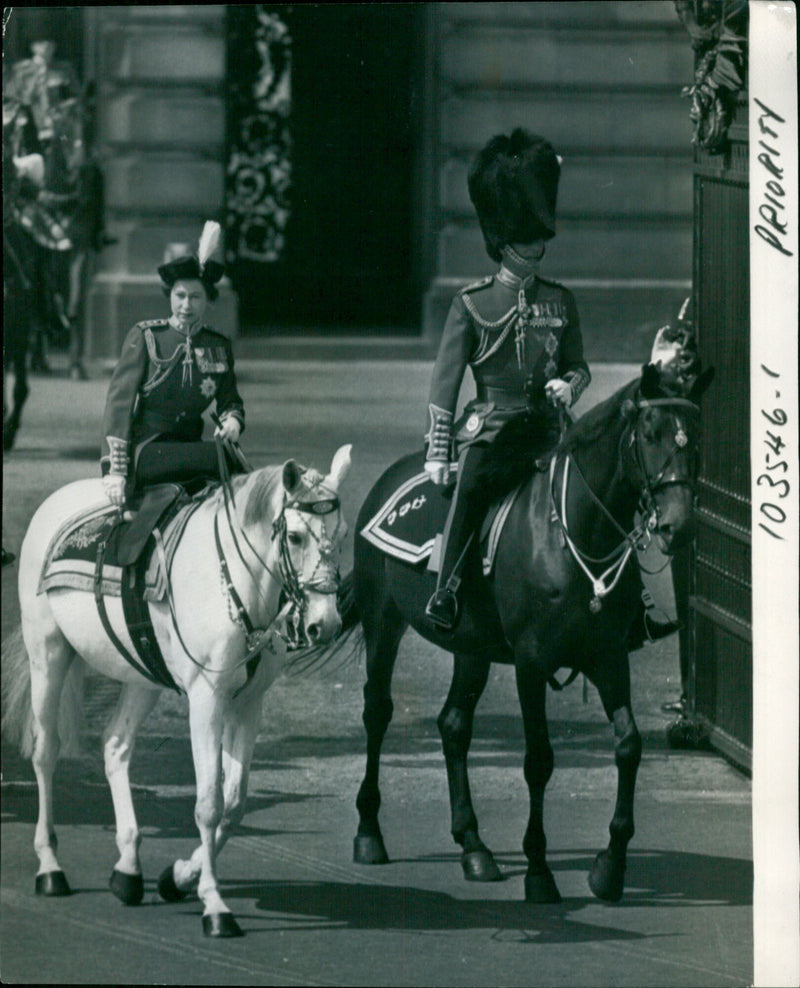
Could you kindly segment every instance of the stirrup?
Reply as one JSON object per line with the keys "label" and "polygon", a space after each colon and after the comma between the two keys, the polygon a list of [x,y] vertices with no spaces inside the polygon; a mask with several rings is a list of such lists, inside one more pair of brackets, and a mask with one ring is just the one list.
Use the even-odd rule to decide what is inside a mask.
{"label": "stirrup", "polygon": [[458,615],[458,601],[455,593],[450,588],[443,588],[436,591],[429,600],[426,606],[425,613],[432,623],[446,630],[452,630],[456,623]]}

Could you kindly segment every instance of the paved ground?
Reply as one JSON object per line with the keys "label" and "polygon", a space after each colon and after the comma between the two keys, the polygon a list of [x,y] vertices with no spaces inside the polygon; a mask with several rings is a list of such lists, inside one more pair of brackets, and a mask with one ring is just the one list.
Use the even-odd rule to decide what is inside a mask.
{"label": "paved ground", "polygon": [[[245,822],[220,859],[223,890],[247,935],[243,940],[212,942],[201,937],[199,902],[165,905],[156,896],[155,881],[162,868],[194,847],[192,767],[182,702],[164,698],[141,738],[132,774],[144,837],[146,902],[136,910],[121,907],[106,888],[114,858],[113,817],[97,742],[110,690],[91,684],[85,760],[62,763],[57,777],[56,810],[62,862],[77,893],[64,901],[42,900],[33,896],[35,795],[32,772],[12,750],[3,749],[0,968],[2,983],[103,984],[746,986],[752,982],[752,883],[749,781],[714,753],[669,750],[660,703],[678,695],[676,641],[646,647],[633,657],[634,704],[645,746],[637,794],[637,825],[622,904],[607,907],[591,897],[585,878],[593,856],[605,843],[613,809],[614,771],[611,734],[592,688],[585,697],[580,680],[548,701],[557,766],[546,797],[546,817],[551,863],[564,900],[559,907],[529,907],[522,902],[524,866],[521,844],[527,815],[520,722],[511,669],[496,666],[478,710],[471,762],[473,792],[484,838],[498,856],[506,881],[489,886],[464,883],[449,831],[446,781],[435,719],[448,688],[449,656],[410,634],[404,642],[395,677],[395,718],[385,745],[382,822],[392,863],[377,869],[353,865],[354,799],[363,766],[363,733],[360,722],[362,671],[357,662],[303,679],[281,679],[266,696]],[[354,466],[343,501],[351,523],[369,485],[394,457],[420,444],[429,362],[420,359],[372,360],[366,348],[351,361],[321,360],[312,348],[305,359],[243,360],[239,375],[250,418],[245,448],[256,465],[293,457],[324,469],[340,443],[354,443]],[[98,424],[108,376],[96,366],[88,383],[35,377],[17,448],[4,459],[3,543],[15,550],[35,507],[51,489],[96,472]],[[584,408],[634,376],[634,367],[598,366]],[[18,615],[14,566],[2,573],[3,636],[12,629]],[[658,600],[669,612],[672,598],[663,577],[656,585]]]}

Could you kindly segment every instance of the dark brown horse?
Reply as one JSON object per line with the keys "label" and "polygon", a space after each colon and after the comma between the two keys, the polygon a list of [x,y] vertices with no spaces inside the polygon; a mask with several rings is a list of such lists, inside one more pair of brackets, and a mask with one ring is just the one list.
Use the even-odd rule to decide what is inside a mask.
{"label": "dark brown horse", "polygon": [[[436,578],[422,564],[412,565],[387,556],[359,534],[403,478],[422,472],[422,456],[411,456],[390,468],[367,496],[358,519],[353,572],[348,580],[349,600],[343,610],[344,628],[362,626],[368,662],[363,719],[367,734],[367,769],[356,800],[360,819],[353,850],[356,863],[377,864],[389,861],[378,822],[380,750],[392,715],[391,680],[399,643],[409,625],[425,638],[455,654],[452,684],[438,721],[448,773],[453,837],[462,848],[462,866],[467,880],[492,881],[502,877],[489,848],[481,840],[469,790],[467,762],[475,708],[484,689],[492,662],[514,664],[525,733],[524,772],[530,795],[530,814],[523,845],[528,862],[524,893],[528,902],[558,902],[560,897],[545,857],[542,798],[555,764],[544,711],[547,683],[560,667],[580,671],[595,685],[614,731],[618,789],[608,848],[597,855],[588,882],[600,899],[615,901],[622,896],[627,846],[634,832],[633,797],[642,744],[631,709],[627,637],[642,589],[634,550],[654,537],[670,555],[692,538],[700,396],[713,377],[713,369],[694,376],[691,385],[649,363],[640,377],[571,424],[544,469],[536,469],[536,447],[522,445],[525,476],[505,522],[491,575],[483,577],[475,545],[461,588],[461,619],[454,632],[443,633],[428,623],[423,612]],[[519,473],[519,441],[512,447],[501,433],[496,442],[495,475]]]}

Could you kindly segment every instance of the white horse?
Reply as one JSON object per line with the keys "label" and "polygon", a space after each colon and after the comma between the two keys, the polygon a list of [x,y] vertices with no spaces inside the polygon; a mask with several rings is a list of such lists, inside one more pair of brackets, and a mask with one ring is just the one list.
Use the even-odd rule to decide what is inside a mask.
{"label": "white horse", "polygon": [[[201,842],[189,860],[178,860],[162,874],[158,889],[162,897],[176,901],[195,888],[203,904],[203,930],[206,936],[229,937],[243,934],[217,888],[216,860],[232,829],[243,817],[250,762],[258,732],[263,694],[287,663],[287,649],[266,648],[276,632],[294,645],[314,646],[332,640],[340,630],[338,558],[346,532],[337,493],[350,465],[350,445],[336,452],[327,478],[290,461],[234,478],[230,487],[223,485],[191,515],[172,559],[170,589],[165,600],[148,605],[157,640],[174,683],[188,698],[191,741],[196,781],[196,820]],[[68,895],[71,889],[57,859],[52,803],[54,770],[61,743],[66,751],[69,738],[59,738],[59,723],[79,723],[84,665],[123,684],[117,706],[103,737],[105,769],[113,800],[119,856],[109,883],[114,894],[126,904],[139,904],[144,892],[139,850],[141,840],[130,791],[129,766],[137,732],[161,690],[124,659],[104,628],[92,592],[65,588],[38,593],[43,564],[50,542],[66,520],[85,508],[103,505],[105,498],[100,479],[77,481],[53,493],[34,514],[19,554],[19,591],[22,621],[21,635],[3,658],[4,734],[33,759],[40,804],[33,845],[40,861],[35,887],[38,895]],[[130,653],[134,647],[124,625],[120,597],[107,597],[107,617],[120,642]],[[254,676],[248,673],[248,660],[263,652]]]}

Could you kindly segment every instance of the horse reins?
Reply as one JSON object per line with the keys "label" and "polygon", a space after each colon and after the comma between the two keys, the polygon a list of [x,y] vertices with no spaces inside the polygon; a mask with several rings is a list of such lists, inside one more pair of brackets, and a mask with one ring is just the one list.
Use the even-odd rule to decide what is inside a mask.
{"label": "horse reins", "polygon": [[[602,601],[616,586],[634,550],[645,547],[643,541],[658,525],[658,509],[654,495],[657,490],[669,485],[692,486],[689,478],[663,479],[678,450],[688,445],[688,438],[682,428],[678,428],[672,449],[655,478],[649,478],[643,462],[637,428],[638,418],[626,443],[624,431],[620,438],[620,454],[624,461],[623,450],[631,445],[635,447],[635,466],[641,476],[640,510],[644,521],[628,533],[617,521],[592,489],[571,453],[567,452],[564,457],[559,511],[554,489],[557,455],[550,460],[550,489],[554,518],[558,521],[566,544],[574,558],[592,584],[594,594],[589,605],[591,613],[598,613],[602,606]],[[593,558],[576,546],[569,532],[567,518],[566,503],[570,465],[576,473],[593,501],[622,536],[622,542],[603,558]],[[636,406],[639,412],[648,407],[686,407],[699,414],[699,407],[688,399],[674,398],[639,399]],[[599,577],[589,569],[588,563],[599,564],[611,563]]]}

